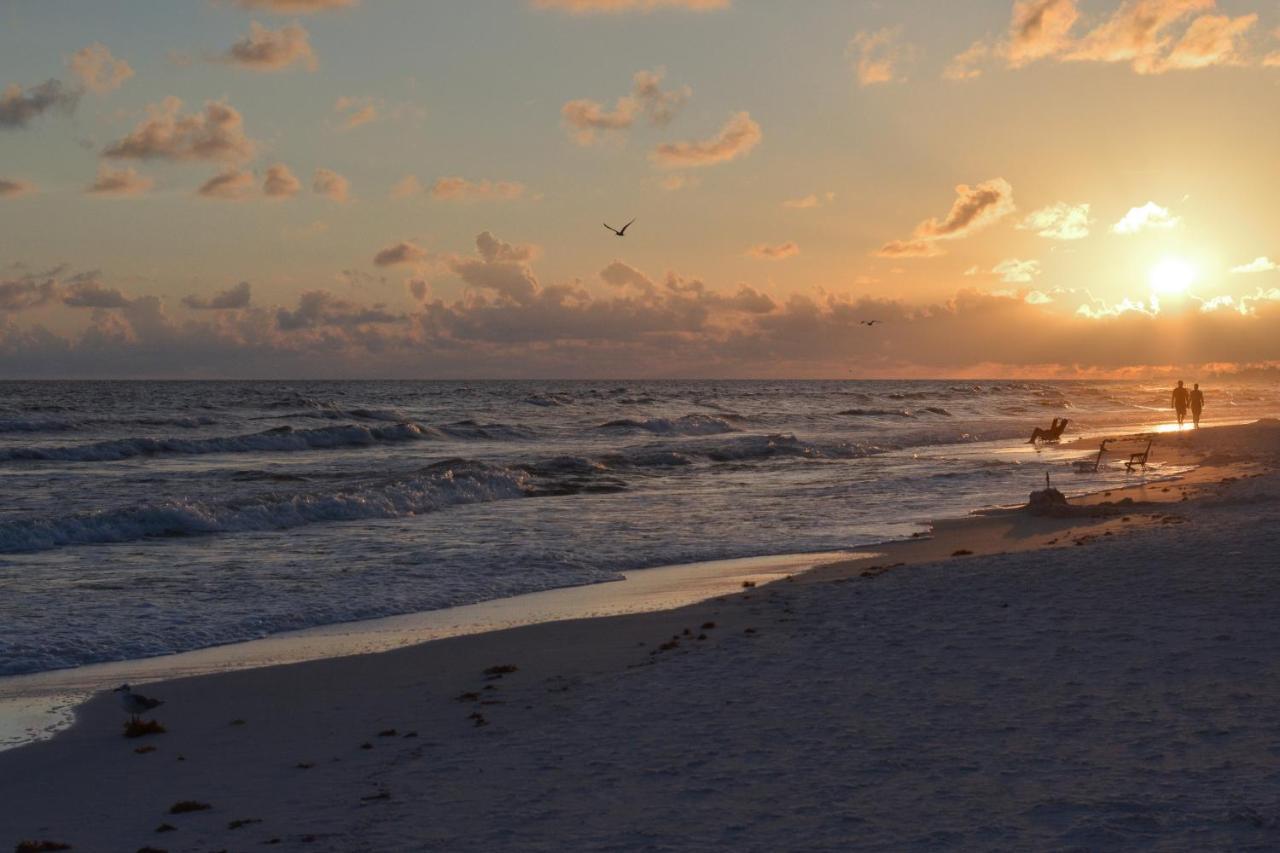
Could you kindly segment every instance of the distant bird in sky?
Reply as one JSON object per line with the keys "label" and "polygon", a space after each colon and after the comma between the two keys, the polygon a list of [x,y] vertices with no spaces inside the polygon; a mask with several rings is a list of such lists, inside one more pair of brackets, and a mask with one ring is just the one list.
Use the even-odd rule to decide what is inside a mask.
{"label": "distant bird in sky", "polygon": [[883,321],[877,320],[863,320],[859,323],[865,326],[872,327],[877,325],[882,324]]}
{"label": "distant bird in sky", "polygon": [[112,691],[118,694],[118,702],[124,710],[135,718],[147,711],[152,710],[164,704],[163,701],[132,692],[130,685],[126,683]]}
{"label": "distant bird in sky", "polygon": [[616,229],[604,222],[604,227],[605,227],[619,237],[624,237],[627,230],[636,220],[634,218],[620,229]]}

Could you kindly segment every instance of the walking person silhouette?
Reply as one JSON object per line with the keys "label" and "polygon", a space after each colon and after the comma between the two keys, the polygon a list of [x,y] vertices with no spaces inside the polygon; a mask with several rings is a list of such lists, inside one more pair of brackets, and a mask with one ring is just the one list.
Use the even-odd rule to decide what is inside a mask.
{"label": "walking person silhouette", "polygon": [[1172,404],[1177,416],[1177,420],[1179,427],[1183,426],[1187,412],[1189,401],[1189,393],[1180,379],[1172,393]]}
{"label": "walking person silhouette", "polygon": [[1189,396],[1190,408],[1195,428],[1199,429],[1204,403],[1204,396],[1198,384],[1199,383],[1195,383]]}

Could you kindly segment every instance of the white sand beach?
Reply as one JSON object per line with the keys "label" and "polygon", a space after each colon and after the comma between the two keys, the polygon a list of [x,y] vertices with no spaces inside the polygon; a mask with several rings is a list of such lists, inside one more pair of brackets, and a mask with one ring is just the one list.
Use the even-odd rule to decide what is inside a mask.
{"label": "white sand beach", "polygon": [[[124,716],[108,693],[79,708],[74,726],[47,741],[0,753],[0,844],[49,840],[87,851],[284,849],[289,850],[603,850],[1274,849],[1280,842],[1276,787],[1280,563],[1280,422],[1161,437],[1156,452],[1206,464],[1182,479],[1091,497],[1078,517],[1040,518],[1010,512],[939,525],[933,536],[885,547],[879,553],[676,609],[542,624],[436,640],[391,651],[152,683],[142,691],[167,703],[153,714],[168,732],[131,740],[120,736]],[[210,807],[170,815],[181,800]]]}

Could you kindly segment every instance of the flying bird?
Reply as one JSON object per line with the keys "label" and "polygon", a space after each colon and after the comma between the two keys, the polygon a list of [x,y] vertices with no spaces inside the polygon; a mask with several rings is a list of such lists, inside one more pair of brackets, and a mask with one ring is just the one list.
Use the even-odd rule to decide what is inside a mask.
{"label": "flying bird", "polygon": [[604,227],[605,227],[619,237],[624,237],[627,230],[636,220],[634,218],[620,229],[616,229],[604,222]]}
{"label": "flying bird", "polygon": [[132,692],[130,685],[126,683],[117,688],[113,692],[117,693],[120,706],[135,719],[141,714],[147,711],[152,710],[164,704],[163,700],[151,698]]}
{"label": "flying bird", "polygon": [[863,320],[859,323],[866,326],[871,327],[881,324],[884,321],[876,320]]}

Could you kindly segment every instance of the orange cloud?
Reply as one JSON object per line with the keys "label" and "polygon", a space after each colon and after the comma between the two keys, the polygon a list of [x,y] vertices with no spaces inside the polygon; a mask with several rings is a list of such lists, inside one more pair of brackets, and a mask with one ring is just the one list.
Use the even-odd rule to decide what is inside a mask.
{"label": "orange cloud", "polygon": [[704,140],[661,144],[652,151],[651,158],[656,164],[664,168],[701,167],[729,161],[748,154],[762,139],[761,127],[744,111],[733,115],[715,136]]}
{"label": "orange cloud", "polygon": [[702,12],[722,10],[730,7],[732,0],[533,0],[533,8],[562,11],[574,14],[639,12],[644,13],[667,9]]}
{"label": "orange cloud", "polygon": [[226,200],[243,200],[249,197],[253,190],[255,182],[252,174],[247,171],[233,168],[215,175],[205,182],[197,191],[198,195],[208,198]]}
{"label": "orange cloud", "polygon": [[762,260],[770,260],[774,261],[783,260],[800,254],[800,247],[793,241],[788,241],[777,245],[763,244],[758,244],[748,249],[746,253],[748,257]]}
{"label": "orange cloud", "polygon": [[243,9],[264,11],[275,14],[310,14],[323,11],[352,7],[358,4],[359,0],[235,0],[236,5]]}
{"label": "orange cloud", "polygon": [[313,172],[312,188],[313,192],[338,202],[344,202],[348,200],[349,196],[350,183],[348,179],[338,173],[326,168],[318,168]]}
{"label": "orange cloud", "polygon": [[858,55],[855,66],[859,84],[863,87],[892,82],[896,77],[898,67],[910,53],[909,49],[898,44],[901,30],[885,28],[874,32],[861,31],[857,33],[849,44],[849,51]]}
{"label": "orange cloud", "polygon": [[127,61],[114,57],[105,45],[95,42],[75,53],[68,61],[69,68],[88,90],[100,94],[118,89],[136,73]]}
{"label": "orange cloud", "polygon": [[139,174],[134,168],[130,167],[114,171],[104,164],[99,166],[97,179],[84,191],[89,194],[120,196],[135,196],[145,194],[154,186],[154,180]]}
{"label": "orange cloud", "polygon": [[692,95],[692,89],[688,86],[664,91],[660,86],[666,71],[660,67],[651,71],[643,70],[634,73],[631,94],[618,99],[612,110],[595,101],[584,99],[569,101],[561,108],[561,116],[566,128],[575,141],[582,145],[594,144],[599,132],[617,131],[631,128],[639,117],[646,116],[653,126],[666,126]]}
{"label": "orange cloud", "polygon": [[942,219],[930,218],[917,225],[910,240],[897,240],[886,244],[876,253],[883,257],[928,257],[941,254],[942,250],[936,246],[937,241],[960,239],[995,223],[1016,210],[1013,200],[1011,185],[1002,178],[995,178],[972,187],[963,184],[956,187],[957,197],[947,215]]}
{"label": "orange cloud", "polygon": [[136,126],[129,135],[106,148],[102,156],[120,159],[159,159],[181,162],[204,161],[226,161],[237,162],[253,158],[257,145],[245,135],[242,115],[224,101],[207,101],[202,112],[185,115],[181,114],[182,100],[170,96],[160,103],[147,106],[148,117]]}
{"label": "orange cloud", "polygon": [[1072,42],[1071,32],[1080,15],[1076,0],[1019,0],[1014,6],[1008,41],[1005,51],[1010,66],[1016,68],[1047,57],[1058,55],[1071,46]]}
{"label": "orange cloud", "polygon": [[461,177],[454,176],[439,178],[431,188],[431,194],[433,198],[452,201],[502,200],[513,200],[521,198],[526,190],[522,183],[501,181],[495,182],[489,180],[471,181]]}
{"label": "orange cloud", "polygon": [[264,71],[279,71],[299,63],[312,72],[318,69],[318,60],[310,44],[308,31],[299,24],[291,24],[274,31],[254,21],[250,25],[250,33],[231,45],[222,60],[247,70]]}
{"label": "orange cloud", "polygon": [[415,244],[407,241],[402,241],[380,250],[374,257],[373,264],[381,267],[420,263],[428,258],[428,252]]}
{"label": "orange cloud", "polygon": [[14,198],[33,193],[36,191],[35,185],[29,182],[16,179],[0,178],[0,198]]}
{"label": "orange cloud", "polygon": [[262,186],[263,194],[270,198],[288,198],[297,194],[301,189],[301,182],[285,164],[274,164],[267,169]]}
{"label": "orange cloud", "polygon": [[334,112],[340,114],[342,130],[350,130],[377,120],[380,114],[376,105],[371,98],[358,98],[343,96],[335,101]]}

